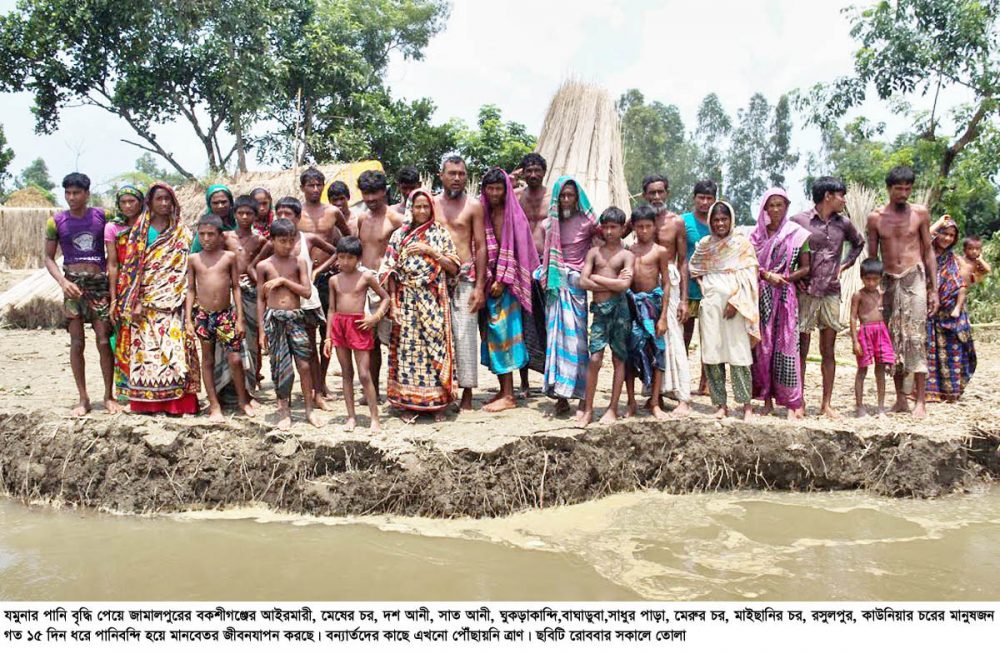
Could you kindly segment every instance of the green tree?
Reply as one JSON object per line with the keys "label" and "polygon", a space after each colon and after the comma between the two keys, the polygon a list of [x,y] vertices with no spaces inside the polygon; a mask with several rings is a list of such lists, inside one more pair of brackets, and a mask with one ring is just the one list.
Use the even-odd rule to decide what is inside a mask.
{"label": "green tree", "polygon": [[785,172],[796,165],[800,156],[792,150],[791,141],[792,126],[790,102],[788,95],[782,95],[774,109],[774,115],[771,123],[769,141],[764,157],[763,165],[772,186],[785,186]]}
{"label": "green tree", "polygon": [[723,169],[725,162],[729,136],[732,130],[732,122],[721,103],[719,97],[713,91],[701,101],[697,115],[697,125],[695,131],[695,142],[701,157],[696,167],[698,179],[711,179],[719,185],[721,193],[723,185]]}
{"label": "green tree", "polygon": [[0,199],[3,199],[6,193],[5,187],[7,182],[11,177],[9,171],[9,167],[13,160],[14,156],[13,150],[9,147],[2,125],[0,125]]}
{"label": "green tree", "polygon": [[698,159],[697,147],[686,136],[684,125],[677,107],[673,105],[665,105],[657,101],[647,104],[642,93],[636,89],[630,89],[621,96],[617,105],[621,119],[625,174],[629,191],[634,197],[642,194],[642,179],[651,173],[667,175],[672,192],[668,204],[670,209],[676,211],[684,210],[689,200],[689,191],[697,180],[696,173],[690,164]]}
{"label": "green tree", "polygon": [[765,167],[767,150],[769,145],[769,125],[770,107],[765,97],[759,93],[755,93],[751,98],[746,109],[740,109],[737,113],[738,124],[732,135],[731,144],[726,161],[728,182],[725,195],[736,210],[736,219],[739,224],[751,224],[755,217],[751,215],[751,203],[761,195],[766,188],[768,172]]}
{"label": "green tree", "polygon": [[479,110],[476,128],[468,129],[459,120],[452,123],[458,131],[457,138],[457,150],[465,159],[471,173],[480,175],[490,168],[496,166],[508,171],[515,169],[525,154],[533,151],[537,138],[528,134],[524,125],[513,121],[504,122],[499,108],[494,105],[482,105]]}
{"label": "green tree", "polygon": [[[1000,24],[1000,0],[884,0],[864,8],[853,7],[845,10],[852,24],[851,35],[860,45],[854,56],[854,74],[828,83],[821,83],[798,95],[798,103],[812,122],[826,128],[865,101],[872,87],[882,101],[896,99],[897,111],[910,114],[914,121],[914,132],[941,151],[933,173],[931,204],[936,206],[946,192],[946,181],[953,171],[962,153],[979,139],[989,123],[997,118],[1000,107],[996,91],[1000,74]],[[949,113],[955,130],[941,137],[943,112],[938,106],[940,91],[958,88],[973,98],[969,105],[957,107]],[[931,112],[912,115],[901,96],[917,94],[924,96],[934,93]]]}
{"label": "green tree", "polygon": [[35,159],[27,166],[22,171],[18,179],[18,184],[20,187],[35,186],[45,191],[51,192],[57,185],[51,180],[47,165],[43,159],[40,157]]}

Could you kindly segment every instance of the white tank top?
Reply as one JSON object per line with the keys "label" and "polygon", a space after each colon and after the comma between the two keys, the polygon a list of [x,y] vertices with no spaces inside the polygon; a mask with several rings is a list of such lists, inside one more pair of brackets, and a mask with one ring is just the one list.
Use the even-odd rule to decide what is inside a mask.
{"label": "white tank top", "polygon": [[313,265],[306,239],[305,234],[300,232],[301,245],[300,246],[300,256],[304,257],[306,263],[307,273],[307,277],[312,290],[311,295],[308,300],[303,300],[300,305],[303,310],[311,310],[321,307],[321,302],[319,292],[315,284],[312,283]]}

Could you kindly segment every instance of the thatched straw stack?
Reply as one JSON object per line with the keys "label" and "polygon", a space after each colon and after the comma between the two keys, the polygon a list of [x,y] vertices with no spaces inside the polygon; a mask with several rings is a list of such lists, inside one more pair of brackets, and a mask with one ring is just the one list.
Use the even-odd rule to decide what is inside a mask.
{"label": "thatched straw stack", "polygon": [[[265,187],[270,193],[275,201],[284,196],[292,196],[301,199],[301,191],[299,179],[304,167],[279,171],[247,172],[234,177],[220,176],[197,183],[185,184],[177,189],[178,199],[181,205],[181,213],[185,220],[193,222],[206,212],[205,189],[212,184],[226,184],[235,196],[246,194],[257,187]],[[383,170],[381,163],[376,161],[363,161],[350,163],[317,165],[316,167],[324,174],[328,185],[334,181],[344,181],[351,191],[351,204],[360,201],[360,192],[357,187],[357,178],[366,170]],[[327,202],[325,189],[321,201]]]}
{"label": "thatched straw stack", "polygon": [[36,268],[42,266],[42,255],[44,244],[44,228],[46,221],[58,210],[54,208],[23,208],[2,206],[0,210],[0,267],[17,268]]}
{"label": "thatched straw stack", "polygon": [[[883,202],[883,195],[881,191],[851,182],[848,186],[848,190],[846,198],[846,212],[852,223],[862,235],[865,235],[865,227],[868,215]],[[841,308],[840,317],[841,323],[845,325],[849,324],[851,307],[850,297],[861,288],[860,264],[867,256],[867,244],[865,250],[854,265],[846,271],[841,278]]]}
{"label": "thatched straw stack", "polygon": [[8,207],[41,208],[54,207],[53,203],[40,189],[30,186],[13,191],[6,199],[4,206]]}
{"label": "thatched straw stack", "polygon": [[551,101],[538,141],[537,150],[547,161],[548,165],[546,184],[550,187],[561,175],[571,175],[582,184],[597,213],[611,205],[617,206],[628,212],[630,208],[629,194],[624,174],[622,142],[619,119],[614,103],[606,90],[576,81],[570,80],[563,83]]}

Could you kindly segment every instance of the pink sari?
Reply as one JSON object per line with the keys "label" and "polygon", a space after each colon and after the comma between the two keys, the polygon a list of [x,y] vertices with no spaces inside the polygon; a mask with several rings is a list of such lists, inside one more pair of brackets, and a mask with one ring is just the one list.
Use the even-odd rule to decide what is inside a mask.
{"label": "pink sari", "polygon": [[[792,284],[774,285],[762,279],[759,284],[759,296],[761,341],[754,350],[752,369],[753,398],[763,400],[772,399],[780,405],[794,410],[803,407],[798,327],[798,306],[796,290]],[[757,226],[750,239],[756,251],[761,273],[769,272],[784,276],[791,274],[799,251],[809,237],[809,232],[788,219],[787,211],[777,230],[772,235],[767,230],[769,219],[765,209],[769,199],[774,196],[782,197],[789,202],[786,192],[778,186],[765,192],[758,215]]]}

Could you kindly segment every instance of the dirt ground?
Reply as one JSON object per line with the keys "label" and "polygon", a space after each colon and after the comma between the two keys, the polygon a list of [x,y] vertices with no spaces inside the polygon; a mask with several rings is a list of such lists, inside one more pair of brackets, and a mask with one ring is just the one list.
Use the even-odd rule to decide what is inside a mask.
{"label": "dirt ground", "polygon": [[[339,378],[331,370],[332,410],[321,414],[327,425],[318,429],[305,423],[297,391],[293,396],[293,428],[285,433],[275,429],[273,393],[265,382],[263,418],[249,420],[229,413],[226,425],[211,425],[204,416],[173,418],[124,415],[111,417],[103,412],[96,349],[88,342],[86,376],[96,411],[81,420],[68,416],[75,399],[65,331],[0,331],[0,487],[13,497],[140,513],[263,504],[277,510],[324,515],[393,513],[437,517],[505,515],[518,510],[585,501],[617,492],[650,489],[684,492],[749,488],[797,490],[863,489],[887,495],[929,497],[968,489],[1000,476],[1000,430],[995,423],[1000,407],[1000,347],[983,334],[977,342],[980,366],[962,402],[954,405],[933,404],[924,421],[898,414],[882,420],[851,418],[854,372],[846,338],[838,343],[839,366],[834,406],[846,416],[835,422],[816,416],[820,381],[818,364],[810,362],[807,374],[808,418],[792,425],[783,416],[714,420],[708,397],[695,397],[693,416],[661,422],[645,414],[607,426],[575,427],[572,417],[549,416],[552,401],[537,392],[541,376],[531,373],[533,392],[518,408],[498,414],[450,412],[442,423],[426,417],[409,426],[383,404],[384,433],[368,436],[368,409],[359,406],[359,429],[347,434]],[[481,368],[476,409],[497,390],[496,378]],[[611,367],[607,356],[595,405],[600,416],[607,404]],[[868,404],[874,404],[874,385],[869,383]]]}

